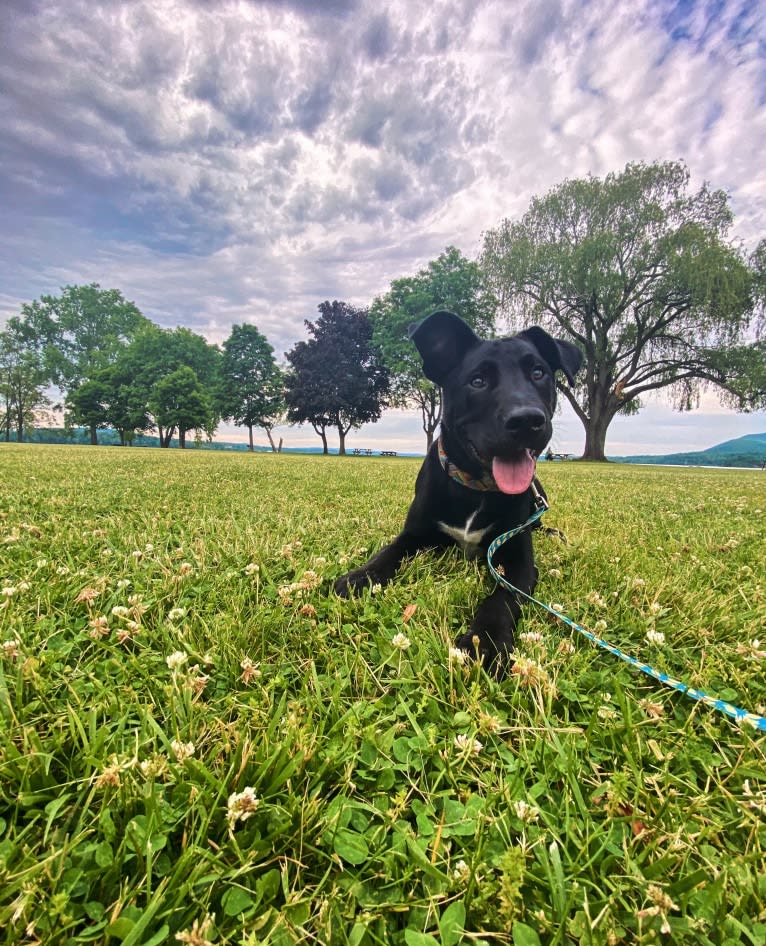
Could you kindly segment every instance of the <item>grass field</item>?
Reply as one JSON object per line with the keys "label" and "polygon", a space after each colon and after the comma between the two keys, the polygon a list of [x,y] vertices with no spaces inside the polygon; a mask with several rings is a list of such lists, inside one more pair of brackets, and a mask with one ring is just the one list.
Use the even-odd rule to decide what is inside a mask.
{"label": "grass field", "polygon": [[[331,593],[331,581],[396,533],[411,496],[418,461],[0,445],[0,943],[15,944],[373,944],[764,944],[766,937],[766,737],[666,689],[526,608],[515,673],[499,685],[450,654],[450,644],[490,582],[485,566],[458,555],[416,557],[389,587],[343,602]],[[536,537],[541,598],[630,652],[693,685],[766,714],[766,474],[563,463],[541,467],[553,505],[545,521],[569,538]]]}

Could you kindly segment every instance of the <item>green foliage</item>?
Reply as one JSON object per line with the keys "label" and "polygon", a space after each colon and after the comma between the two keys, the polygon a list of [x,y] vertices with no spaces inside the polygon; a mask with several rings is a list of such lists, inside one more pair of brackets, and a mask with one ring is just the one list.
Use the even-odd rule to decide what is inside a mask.
{"label": "green foliage", "polygon": [[735,346],[753,314],[756,295],[756,269],[727,237],[732,218],[726,194],[703,185],[696,193],[689,193],[689,172],[681,162],[628,164],[621,173],[565,181],[542,198],[534,198],[525,216],[518,222],[507,221],[485,235],[482,264],[514,324],[534,322],[579,344],[585,355],[585,367],[576,391],[561,388],[586,428],[585,457],[603,460],[606,432],[613,417],[646,392],[667,387],[681,408],[693,405],[702,382],[725,387],[727,379],[711,355]]}
{"label": "green foliage", "polygon": [[126,344],[142,329],[151,324],[133,303],[126,301],[118,289],[104,290],[96,282],[85,286],[66,286],[59,296],[45,295],[22,307],[22,320],[44,351],[46,365],[49,379],[66,393],[93,376],[94,372],[113,363]]}
{"label": "green foliage", "polygon": [[745,345],[737,346],[721,351],[710,351],[710,361],[726,381],[723,399],[726,403],[738,410],[747,411],[766,410],[766,340],[761,340]]}
{"label": "green foliage", "polygon": [[185,448],[185,435],[190,429],[205,430],[211,438],[214,426],[211,403],[206,391],[192,368],[184,366],[162,377],[153,385],[149,403],[149,407],[156,419],[158,425],[166,430],[177,430],[179,435],[179,445]]}
{"label": "green foliage", "polygon": [[[313,457],[1,445],[0,461],[0,943],[134,944],[219,943],[454,946],[475,942],[585,946],[757,944],[765,937],[766,737],[661,687],[526,607],[515,672],[500,685],[450,655],[449,646],[490,585],[484,565],[457,554],[416,556],[387,588],[344,601],[331,594],[331,582],[399,529],[417,471],[417,461],[351,461]],[[762,569],[766,520],[760,471],[669,470],[585,464],[546,464],[541,472],[553,506],[546,519],[569,537],[535,536],[542,599],[563,602],[568,614],[620,646],[689,683],[754,709],[766,705],[763,638],[766,598]]]}
{"label": "green foliage", "polygon": [[497,301],[487,286],[484,276],[477,263],[467,259],[454,247],[450,246],[416,275],[394,280],[388,293],[375,299],[370,309],[370,317],[374,330],[373,338],[381,350],[391,376],[391,403],[400,407],[414,406],[421,410],[428,447],[441,416],[440,394],[438,388],[424,377],[419,356],[408,336],[409,327],[437,309],[444,308],[456,313],[482,336],[492,336],[494,329]]}
{"label": "green foliage", "polygon": [[320,436],[327,453],[326,428],[332,426],[338,430],[340,455],[345,454],[345,437],[349,430],[379,419],[387,401],[389,390],[389,373],[372,338],[372,328],[367,312],[337,301],[319,304],[320,318],[314,323],[305,321],[311,339],[297,343],[286,356],[291,368],[285,379],[285,398],[288,420],[297,423],[308,422]]}
{"label": "green foliage", "polygon": [[[218,419],[214,397],[218,382],[221,353],[201,336],[185,328],[165,330],[151,324],[138,334],[122,353],[114,367],[114,380],[119,396],[120,414],[126,429],[133,423],[130,431],[149,429],[142,423],[147,411],[153,413],[163,447],[168,447],[177,428],[180,442],[188,429],[204,429],[211,436]],[[187,389],[195,400],[187,409],[179,400]],[[183,369],[192,371],[195,383]],[[163,383],[170,375],[174,380],[170,383]],[[182,436],[179,420],[185,425]]]}
{"label": "green foliage", "polygon": [[46,374],[40,351],[34,345],[18,319],[12,318],[4,331],[0,332],[0,429],[4,431],[5,441],[10,440],[11,429],[15,429],[17,442],[24,440],[24,432],[33,426],[37,412],[42,408],[49,406],[50,402],[45,392],[46,384]]}
{"label": "green foliage", "polygon": [[273,348],[259,330],[253,325],[235,325],[229,337],[224,342],[216,395],[216,401],[221,417],[233,420],[235,424],[248,427],[250,435],[250,449],[253,450],[253,426],[259,426],[270,432],[284,411],[282,372],[275,362]]}

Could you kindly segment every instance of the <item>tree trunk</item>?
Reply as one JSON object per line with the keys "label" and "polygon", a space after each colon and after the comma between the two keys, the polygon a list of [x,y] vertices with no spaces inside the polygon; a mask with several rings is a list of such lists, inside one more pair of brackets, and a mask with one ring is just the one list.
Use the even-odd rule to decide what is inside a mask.
{"label": "tree trunk", "polygon": [[249,435],[249,448],[248,448],[250,452],[254,452],[253,429],[253,425],[248,423]]}
{"label": "tree trunk", "polygon": [[441,395],[438,388],[435,388],[423,394],[420,400],[420,404],[422,419],[422,427],[426,435],[427,444],[425,453],[429,452],[434,441],[434,435],[439,425],[441,417]]}
{"label": "tree trunk", "polygon": [[322,428],[320,434],[322,440],[323,446],[323,455],[328,455],[329,453],[326,432],[325,428]]}
{"label": "tree trunk", "polygon": [[186,430],[180,427],[178,432],[179,442],[179,449],[186,449]]}
{"label": "tree trunk", "polygon": [[585,430],[585,444],[582,459],[600,462],[606,462],[605,443],[608,427],[614,417],[615,411],[610,405],[605,406],[600,404],[596,401],[589,417],[583,419]]}
{"label": "tree trunk", "polygon": [[346,456],[345,439],[346,433],[342,426],[338,424],[339,444],[339,456]]}
{"label": "tree trunk", "polygon": [[98,445],[97,427],[95,423],[90,423],[90,445]]}

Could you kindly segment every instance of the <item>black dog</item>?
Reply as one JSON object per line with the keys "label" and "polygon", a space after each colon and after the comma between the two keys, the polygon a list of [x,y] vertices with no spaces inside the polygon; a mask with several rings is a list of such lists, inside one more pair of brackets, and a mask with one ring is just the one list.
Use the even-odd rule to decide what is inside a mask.
{"label": "black dog", "polygon": [[[494,537],[526,521],[534,510],[533,486],[536,459],[552,437],[551,419],[556,403],[555,373],[560,369],[571,385],[583,359],[576,345],[555,339],[536,326],[509,338],[481,341],[457,315],[440,310],[409,330],[422,359],[426,377],[441,386],[443,409],[440,440],[430,449],[417,478],[414,498],[401,533],[360,568],[337,580],[335,589],[341,596],[370,583],[384,584],[392,579],[403,558],[420,550],[460,545],[471,555],[484,554]],[[514,642],[513,634],[520,609],[514,596],[499,586],[481,602],[468,631],[459,637],[456,645],[482,660],[486,668],[500,677]],[[531,534],[527,529],[500,547],[495,558],[510,583],[531,594],[537,581]]]}

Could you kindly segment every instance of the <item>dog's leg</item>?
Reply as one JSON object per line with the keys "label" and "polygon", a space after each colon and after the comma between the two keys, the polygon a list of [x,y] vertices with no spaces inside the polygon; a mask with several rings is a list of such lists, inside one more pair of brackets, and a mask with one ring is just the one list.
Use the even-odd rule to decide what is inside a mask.
{"label": "dog's leg", "polygon": [[[510,657],[514,644],[514,633],[520,613],[520,606],[516,596],[498,584],[493,592],[481,602],[474,616],[469,630],[457,638],[457,646],[482,662],[486,671],[501,679],[510,664]],[[494,559],[495,567],[502,566],[502,572],[509,582],[521,590],[530,594],[534,591],[537,579],[537,570],[534,564],[531,534],[525,532],[507,543],[498,550]]]}
{"label": "dog's leg", "polygon": [[404,558],[413,555],[421,549],[434,547],[434,543],[422,537],[404,530],[389,545],[385,546],[363,566],[344,575],[335,582],[335,592],[346,598],[351,592],[369,585],[379,584],[384,585],[391,581]]}

